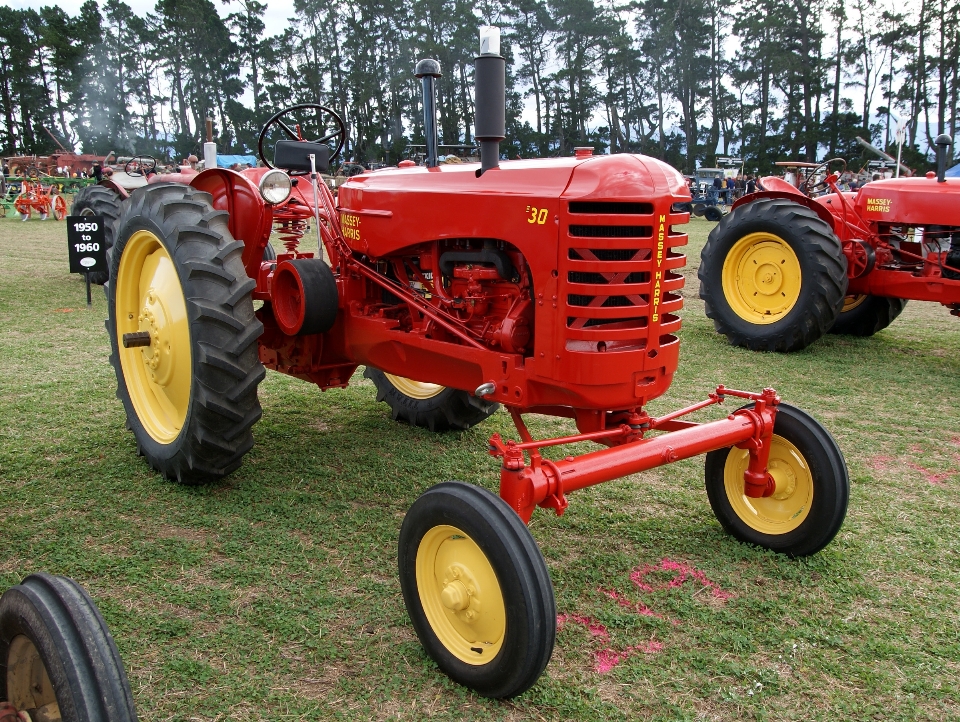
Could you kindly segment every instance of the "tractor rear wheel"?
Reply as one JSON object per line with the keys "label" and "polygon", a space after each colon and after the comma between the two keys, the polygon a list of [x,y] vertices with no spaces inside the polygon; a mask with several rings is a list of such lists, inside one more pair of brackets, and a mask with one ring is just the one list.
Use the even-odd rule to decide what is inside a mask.
{"label": "tractor rear wheel", "polygon": [[[35,574],[28,577],[19,585],[9,588],[0,599],[0,698],[22,712],[26,711],[32,720],[61,720],[65,722],[136,722],[137,717],[129,684],[119,653],[107,627],[95,604],[83,588],[71,579],[45,574]],[[0,713],[10,711],[0,704]]]}
{"label": "tractor rear wheel", "polygon": [[907,304],[907,300],[866,294],[846,296],[840,313],[829,333],[858,336],[871,336],[889,326],[900,314]]}
{"label": "tractor rear wheel", "polygon": [[[104,220],[104,243],[109,265],[110,254],[115,238],[115,224],[120,215],[122,202],[117,193],[103,186],[91,185],[79,191],[75,196],[70,215],[87,216],[102,216]],[[109,277],[109,270],[89,274],[91,283],[102,285],[106,283]]]}
{"label": "tractor rear wheel", "polygon": [[415,381],[411,379],[386,373],[372,367],[367,367],[363,375],[372,381],[377,389],[377,401],[387,403],[391,410],[391,418],[437,432],[455,429],[468,429],[483,421],[498,410],[500,404],[485,400],[467,392],[431,383]]}
{"label": "tractor rear wheel", "polygon": [[230,235],[227,212],[214,210],[211,195],[177,183],[147,185],[131,194],[116,225],[116,241],[111,258],[107,326],[112,348],[111,360],[118,380],[118,395],[125,408],[128,424],[136,438],[138,450],[158,472],[183,483],[199,483],[226,475],[237,468],[254,443],[250,427],[262,416],[256,389],[266,373],[259,359],[257,341],[263,326],[255,317],[251,293],[256,283],[246,275],[241,256],[244,246]]}
{"label": "tractor rear wheel", "polygon": [[706,489],[711,506],[720,524],[738,540],[795,557],[812,555],[827,545],[841,528],[846,512],[849,494],[849,476],[842,453],[830,433],[811,416],[792,406],[779,404],[774,426],[768,469],[777,483],[773,496],[754,498],[744,495],[744,473],[750,460],[748,450],[732,447],[707,453],[705,468]]}
{"label": "tractor rear wheel", "polygon": [[401,528],[399,544],[399,575],[405,604],[417,634],[427,653],[451,679],[489,698],[509,698],[523,693],[536,682],[551,657],[556,635],[556,609],[553,589],[546,563],[526,525],[506,502],[485,489],[460,482],[447,482],[434,486],[421,495],[408,511]]}
{"label": "tractor rear wheel", "polygon": [[811,209],[790,200],[765,198],[744,204],[725,216],[711,233],[702,253],[698,274],[706,315],[713,320],[717,332],[726,335],[731,344],[759,351],[787,352],[802,349],[822,336],[833,324],[842,307],[847,288],[846,259],[832,228]]}

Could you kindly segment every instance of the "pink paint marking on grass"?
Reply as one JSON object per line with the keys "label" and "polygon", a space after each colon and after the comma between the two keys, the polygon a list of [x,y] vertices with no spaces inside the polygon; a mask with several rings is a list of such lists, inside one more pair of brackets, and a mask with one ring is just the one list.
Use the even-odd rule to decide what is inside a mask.
{"label": "pink paint marking on grass", "polygon": [[[645,565],[634,569],[630,577],[640,591],[652,592],[672,588],[678,588],[688,581],[698,582],[704,587],[710,590],[715,598],[725,601],[733,597],[732,593],[723,590],[719,585],[708,578],[705,573],[690,565],[664,558],[658,565]],[[675,572],[676,576],[667,583],[654,586],[646,581],[647,575],[658,571]]]}
{"label": "pink paint marking on grass", "polygon": [[558,631],[564,627],[569,621],[583,626],[589,631],[592,636],[599,637],[605,640],[609,640],[609,634],[607,628],[602,624],[590,617],[576,614],[558,614],[557,621]]}
{"label": "pink paint marking on grass", "polygon": [[[642,602],[633,602],[623,595],[614,590],[607,590],[600,588],[598,591],[617,602],[618,604],[635,612],[640,615],[664,619],[664,616],[655,612],[649,607]],[[674,620],[674,624],[678,623]]]}
{"label": "pink paint marking on grass", "polygon": [[629,657],[637,653],[650,654],[650,655],[659,653],[663,651],[664,645],[660,642],[651,640],[643,644],[628,647],[620,651],[609,649],[600,650],[594,654],[595,664],[594,670],[598,673],[606,673],[621,663]]}
{"label": "pink paint marking on grass", "polygon": [[918,464],[910,462],[907,462],[907,466],[912,469],[921,473],[925,480],[934,485],[944,485],[945,480],[952,476],[952,473],[942,472],[938,473],[928,469]]}
{"label": "pink paint marking on grass", "polygon": [[875,470],[880,471],[886,470],[894,460],[894,457],[887,455],[879,455],[866,462],[867,466]]}
{"label": "pink paint marking on grass", "polygon": [[[653,654],[661,652],[665,646],[660,642],[651,640],[640,645],[631,646],[619,651],[608,647],[593,652],[595,672],[606,673],[626,659],[636,653]],[[569,623],[578,624],[586,628],[591,635],[599,638],[606,642],[609,642],[609,633],[605,625],[588,616],[562,613],[557,616],[558,631]]]}

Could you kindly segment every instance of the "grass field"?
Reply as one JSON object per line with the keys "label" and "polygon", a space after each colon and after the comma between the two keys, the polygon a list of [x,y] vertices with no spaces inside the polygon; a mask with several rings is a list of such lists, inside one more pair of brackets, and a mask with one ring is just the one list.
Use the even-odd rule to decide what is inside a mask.
{"label": "grass field", "polygon": [[[423,653],[406,616],[396,572],[396,541],[404,512],[422,490],[453,477],[497,489],[499,464],[486,454],[486,439],[496,431],[516,437],[505,411],[469,432],[438,435],[392,422],[359,373],[348,390],[326,392],[270,371],[260,389],[263,419],[254,429],[257,444],[240,469],[222,483],[196,489],[166,482],[138,457],[118,399],[104,329],[105,295],[95,288],[93,311],[86,310],[82,281],[68,274],[64,223],[5,220],[0,229],[0,588],[38,569],[71,576],[86,586],[104,613],[126,664],[142,720],[454,719],[867,720],[960,720],[960,321],[935,304],[911,303],[894,325],[869,340],[830,336],[800,354],[766,355],[729,347],[704,316],[694,272],[711,223],[692,222],[680,369],[668,394],[651,405],[654,415],[699,400],[719,382],[738,388],[776,387],[785,400],[815,414],[837,438],[850,468],[852,491],[846,524],[834,542],[814,558],[794,561],[738,544],[715,521],[704,494],[702,457],[576,493],[564,518],[538,509],[531,527],[549,564],[563,623],[550,666],[534,688],[513,702],[486,701],[447,681]],[[544,419],[531,422],[534,436],[562,433],[567,423]],[[630,579],[634,570],[653,591],[643,591]]]}

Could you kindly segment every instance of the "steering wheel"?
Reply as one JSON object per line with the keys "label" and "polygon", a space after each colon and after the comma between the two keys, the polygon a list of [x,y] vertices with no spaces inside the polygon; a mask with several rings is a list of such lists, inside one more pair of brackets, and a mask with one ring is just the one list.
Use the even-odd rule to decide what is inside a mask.
{"label": "steering wheel", "polygon": [[155,171],[157,166],[157,160],[151,156],[142,155],[131,158],[124,166],[124,172],[131,177],[139,177],[149,175]]}
{"label": "steering wheel", "polygon": [[828,171],[831,164],[838,162],[843,165],[843,169],[839,175],[846,170],[846,161],[842,158],[839,157],[830,159],[824,161],[811,171],[798,187],[801,192],[808,196],[812,196],[817,191],[828,188],[825,180],[829,173],[821,180],[815,183],[811,184],[811,179],[815,178],[821,171]]}
{"label": "steering wheel", "polygon": [[26,177],[32,179],[39,179],[40,175],[39,167],[35,166],[29,166],[26,171]]}
{"label": "steering wheel", "polygon": [[[275,168],[263,150],[266,141],[284,138],[290,140],[329,144],[336,142],[329,157],[331,161],[342,149],[346,136],[346,126],[340,115],[328,107],[312,103],[305,103],[292,106],[276,113],[267,120],[260,133],[258,141],[258,157],[269,168]],[[303,174],[295,172],[291,175]]]}

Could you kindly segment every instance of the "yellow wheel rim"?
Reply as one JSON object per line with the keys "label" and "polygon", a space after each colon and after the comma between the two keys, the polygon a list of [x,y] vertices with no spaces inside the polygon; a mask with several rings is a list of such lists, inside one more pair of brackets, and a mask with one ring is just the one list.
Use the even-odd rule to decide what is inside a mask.
{"label": "yellow wheel rim", "polygon": [[399,391],[405,395],[415,399],[424,400],[432,398],[440,394],[446,387],[441,385],[425,382],[415,381],[411,379],[386,373],[383,373],[389,382]]}
{"label": "yellow wheel rim", "polygon": [[844,298],[844,303],[840,313],[846,313],[856,308],[866,301],[868,294],[859,294],[857,295],[849,295]]}
{"label": "yellow wheel rim", "polygon": [[48,714],[43,719],[54,719],[60,716],[53,687],[47,671],[33,642],[25,635],[17,635],[11,641],[6,662],[7,666],[6,677],[7,700],[18,709],[42,709]]}
{"label": "yellow wheel rim", "polygon": [[727,457],[724,472],[724,484],[728,500],[738,517],[751,528],[764,534],[775,535],[786,534],[798,528],[807,517],[813,500],[814,488],[812,473],[803,456],[794,444],[779,436],[773,434],[768,469],[776,483],[776,491],[771,497],[753,498],[744,495],[744,471],[748,468],[749,452],[733,447]]}
{"label": "yellow wheel rim", "polygon": [[[192,377],[192,358],[189,327],[184,296],[175,264],[165,247],[153,233],[143,230],[134,233],[124,248],[116,279],[116,324],[118,349],[124,381],[138,418],[151,437],[161,444],[170,443],[178,436],[185,422],[190,402]],[[150,346],[123,348],[123,334],[146,331],[152,336]]]}
{"label": "yellow wheel rim", "polygon": [[788,243],[776,235],[766,232],[750,233],[737,241],[726,257],[722,271],[722,285],[725,298],[735,313],[748,322],[763,325],[777,322],[792,310],[799,297],[801,289],[801,269],[798,257]]}
{"label": "yellow wheel rim", "polygon": [[480,547],[464,532],[452,526],[440,525],[430,529],[421,540],[416,556],[416,581],[421,604],[428,622],[439,640],[449,652],[462,661],[474,665],[482,665],[494,660],[502,645],[506,626],[505,607],[499,583],[490,563]]}

